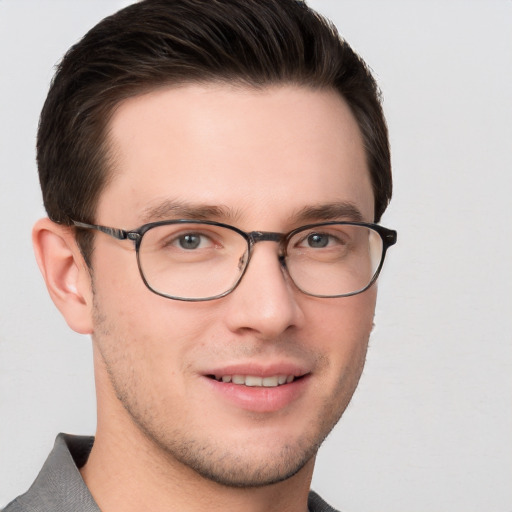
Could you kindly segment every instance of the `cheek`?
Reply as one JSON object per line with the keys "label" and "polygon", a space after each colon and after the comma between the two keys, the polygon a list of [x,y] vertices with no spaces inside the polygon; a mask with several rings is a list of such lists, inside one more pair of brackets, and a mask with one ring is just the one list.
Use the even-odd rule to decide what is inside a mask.
{"label": "cheek", "polygon": [[369,337],[372,329],[376,295],[375,288],[358,295],[344,298],[323,300],[310,310],[308,339],[312,340],[320,358],[321,362],[318,368],[315,388],[317,395],[314,401],[320,405],[315,418],[320,419],[320,428],[326,435],[341,417],[351,399],[359,381],[365,361]]}
{"label": "cheek", "polygon": [[344,346],[348,349],[355,345],[360,345],[361,341],[367,340],[372,329],[376,302],[376,288],[372,287],[367,291],[357,295],[335,299],[322,299],[321,303],[315,304],[315,308],[310,308],[309,324],[322,334],[326,344],[332,348]]}
{"label": "cheek", "polygon": [[135,254],[127,251],[120,252],[118,247],[116,253],[117,259],[113,258],[114,251],[102,249],[103,253],[98,250],[96,257],[98,263],[94,266],[93,283],[95,306],[95,338],[102,353],[113,361],[119,359],[131,361],[134,372],[140,370],[148,373],[147,378],[151,379],[151,373],[157,375],[163,368],[167,374],[181,370],[187,354],[198,340],[202,339],[216,318],[215,309],[209,303],[189,303],[167,299],[152,292],[145,286],[137,267]]}
{"label": "cheek", "polygon": [[312,312],[312,318],[317,319],[309,322],[312,329],[311,334],[316,341],[318,350],[324,355],[329,367],[327,374],[335,387],[344,386],[348,389],[356,386],[364,365],[369,337],[372,330],[376,298],[376,291],[374,287],[361,294],[338,299],[329,299],[318,306],[317,310]]}

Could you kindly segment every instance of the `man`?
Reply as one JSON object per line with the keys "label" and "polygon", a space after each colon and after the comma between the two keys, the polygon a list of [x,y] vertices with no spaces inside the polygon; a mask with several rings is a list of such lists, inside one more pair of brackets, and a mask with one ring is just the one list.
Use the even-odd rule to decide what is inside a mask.
{"label": "man", "polygon": [[101,22],[67,53],[58,69],[42,112],[38,138],[38,164],[47,216],[35,225],[33,235],[36,257],[52,298],[72,330],[92,335],[99,421],[95,439],[61,435],[33,487],[5,508],[6,512],[33,510],[214,510],[334,510],[309,490],[316,452],[347,406],[362,372],[375,307],[377,279],[388,247],[396,242],[396,232],[376,225],[392,196],[387,132],[375,82],[366,67],[330,24],[296,0],[148,0],[134,4]]}

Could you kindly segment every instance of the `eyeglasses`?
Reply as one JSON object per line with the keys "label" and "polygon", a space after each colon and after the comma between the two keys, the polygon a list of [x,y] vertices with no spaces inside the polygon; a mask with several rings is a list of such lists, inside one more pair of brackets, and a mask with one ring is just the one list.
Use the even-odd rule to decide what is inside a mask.
{"label": "eyeglasses", "polygon": [[327,222],[302,226],[286,234],[271,232],[255,231],[248,233],[229,225],[217,222],[180,219],[149,223],[131,231],[79,222],[72,222],[78,228],[97,230],[120,240],[132,240],[135,245],[138,267],[144,283],[152,292],[167,298],[185,301],[205,301],[221,298],[232,292],[238,285],[247,269],[256,243],[266,241],[279,243],[278,259],[297,288],[305,294],[322,298],[346,297],[364,292],[376,281],[382,267],[387,249],[397,242],[397,232],[375,224],[359,222]]}

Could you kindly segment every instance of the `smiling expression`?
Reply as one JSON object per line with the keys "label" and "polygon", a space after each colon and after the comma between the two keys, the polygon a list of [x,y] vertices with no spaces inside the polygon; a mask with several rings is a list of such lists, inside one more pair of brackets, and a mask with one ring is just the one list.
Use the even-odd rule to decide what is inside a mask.
{"label": "smiling expression", "polygon": [[[260,486],[285,479],[305,468],[311,469],[319,445],[338,420],[350,400],[362,370],[375,307],[376,287],[353,297],[330,299],[309,297],[295,288],[277,258],[278,245],[272,241],[257,243],[243,281],[229,296],[206,302],[182,302],[163,298],[146,289],[139,274],[133,244],[97,233],[92,260],[94,297],[94,340],[99,395],[99,429],[109,424],[121,425],[127,438],[137,431],[150,448],[172,464],[183,465],[212,480],[229,486]],[[112,179],[100,197],[95,222],[130,230],[146,222],[184,217],[225,222],[247,231],[287,232],[307,222],[330,220],[373,220],[373,195],[360,132],[350,109],[337,93],[292,86],[269,87],[259,90],[215,84],[161,89],[122,102],[109,125],[114,160]]]}

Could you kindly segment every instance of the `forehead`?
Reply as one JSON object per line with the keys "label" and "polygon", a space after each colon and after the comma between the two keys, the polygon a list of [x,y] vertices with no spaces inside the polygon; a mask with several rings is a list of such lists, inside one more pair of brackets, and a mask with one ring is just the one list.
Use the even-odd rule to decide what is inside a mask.
{"label": "forehead", "polygon": [[316,90],[294,86],[268,87],[261,89],[211,84],[164,88],[126,100],[117,109],[110,123],[109,138],[114,157],[113,178],[99,200],[98,216],[107,215],[125,223],[151,219],[144,218],[148,211],[158,211],[160,204],[185,203],[220,207],[239,216],[290,215],[292,211],[327,203],[348,202],[355,204],[365,220],[373,220],[373,197],[361,134],[349,107],[340,95],[330,90]]}

